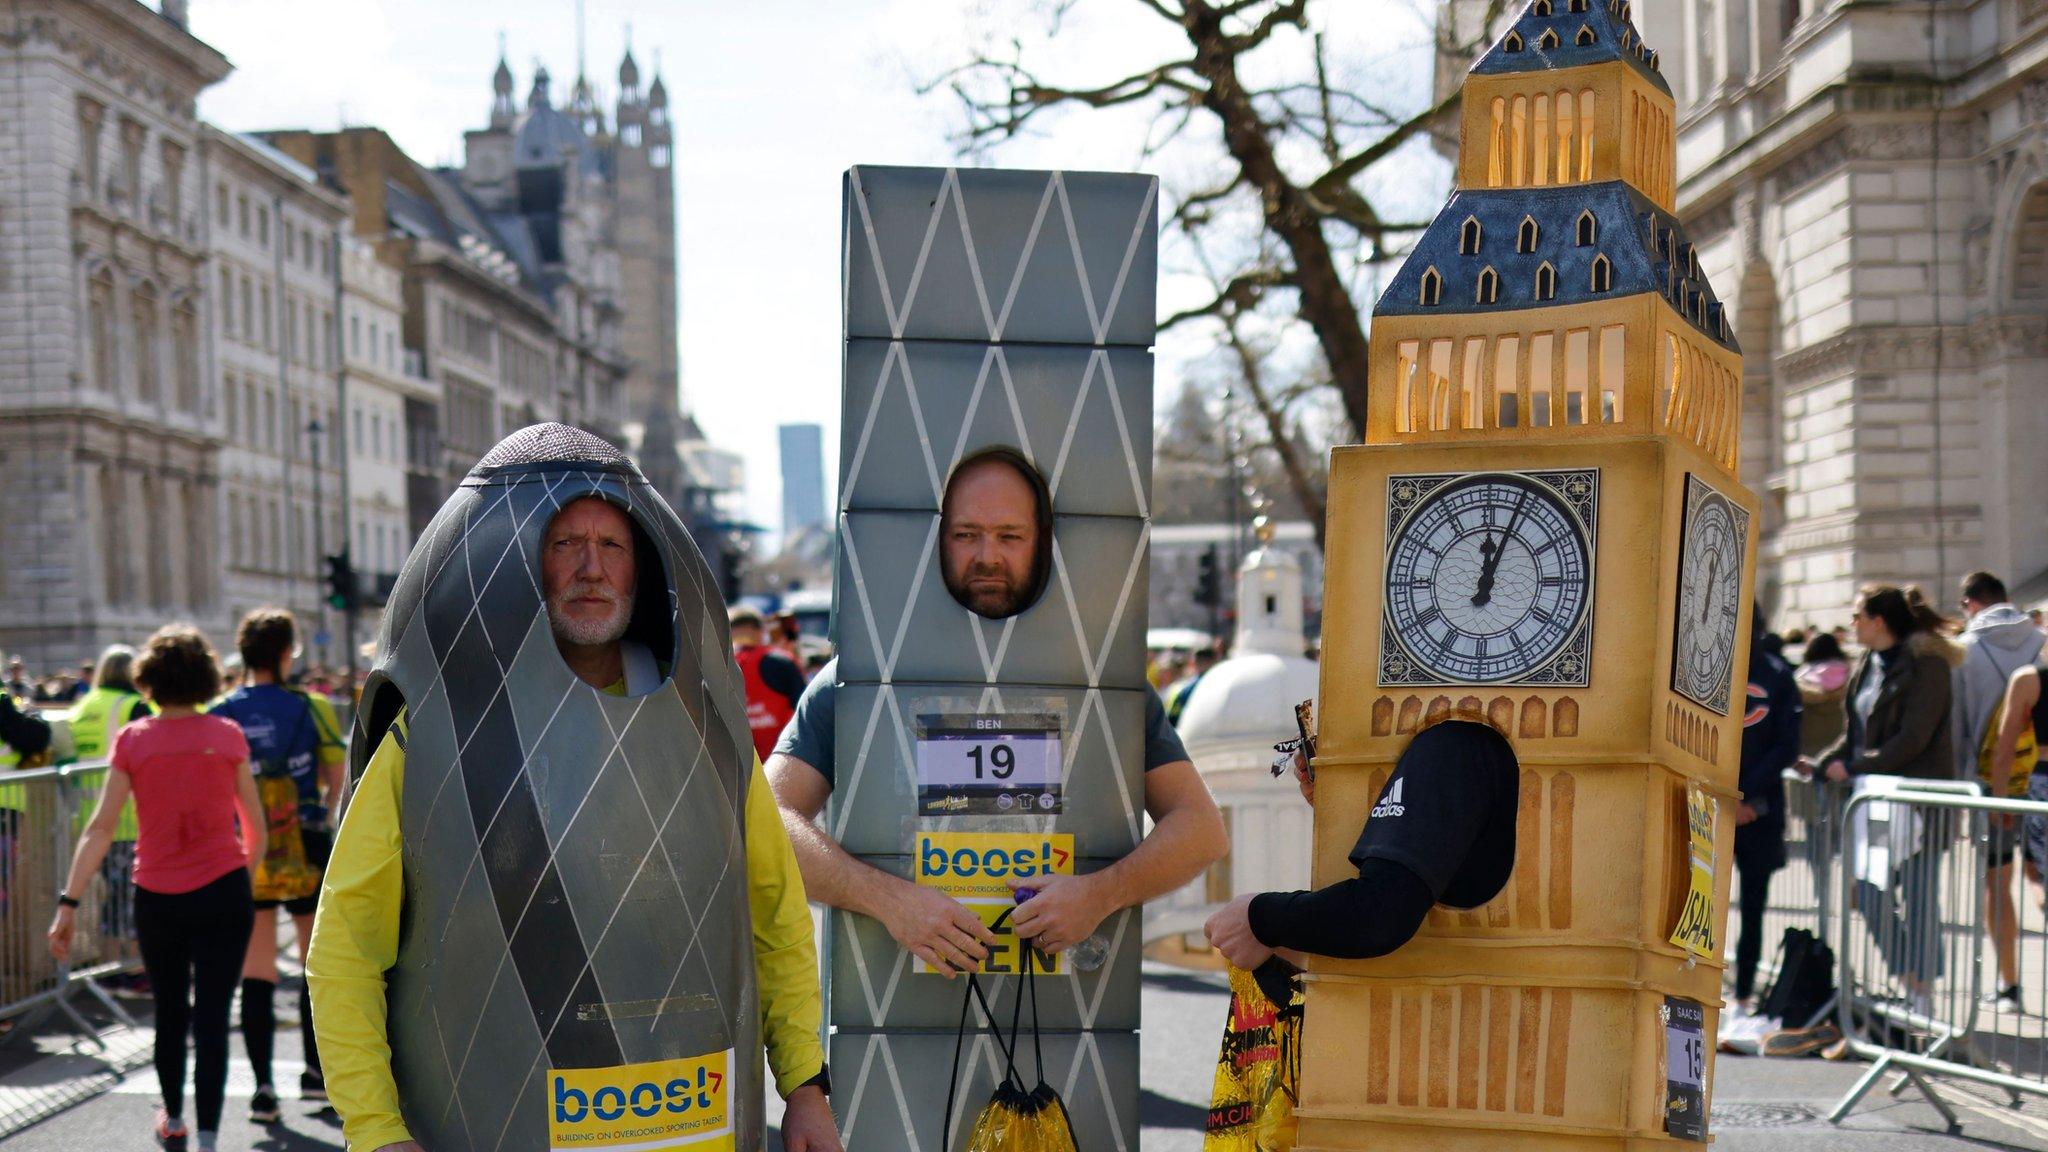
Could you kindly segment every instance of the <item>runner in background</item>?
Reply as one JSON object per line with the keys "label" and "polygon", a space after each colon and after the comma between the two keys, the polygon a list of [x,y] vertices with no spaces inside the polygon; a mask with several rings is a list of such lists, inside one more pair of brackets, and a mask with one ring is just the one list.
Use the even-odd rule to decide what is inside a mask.
{"label": "runner in background", "polygon": [[743,675],[748,719],[757,755],[765,763],[805,691],[806,681],[798,665],[775,647],[766,643],[763,617],[752,608],[734,607],[728,613],[734,658]]}
{"label": "runner in background", "polygon": [[[294,918],[299,959],[304,964],[322,877],[331,844],[330,812],[338,800],[345,776],[346,741],[327,699],[285,687],[297,650],[296,619],[282,608],[259,608],[246,615],[238,628],[237,643],[246,682],[220,699],[210,711],[235,721],[245,734],[268,821],[269,849],[254,877],[255,921],[246,952],[242,983],[242,1030],[257,1084],[250,1106],[251,1120],[269,1124],[281,1118],[272,1075],[279,906]],[[302,1099],[325,1101],[326,1091],[315,1040],[310,999],[302,981],[299,994],[299,1017],[306,1067],[299,1080]]]}

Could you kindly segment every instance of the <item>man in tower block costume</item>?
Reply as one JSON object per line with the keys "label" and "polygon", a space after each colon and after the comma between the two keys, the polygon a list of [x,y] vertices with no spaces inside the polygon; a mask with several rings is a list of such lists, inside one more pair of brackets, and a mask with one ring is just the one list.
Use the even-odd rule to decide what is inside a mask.
{"label": "man in tower block costume", "polygon": [[763,1043],[786,1108],[784,1147],[836,1151],[819,1036],[821,1011],[810,920],[794,858],[755,756],[719,594],[683,527],[630,460],[599,438],[563,425],[537,425],[511,435],[477,465],[428,528],[402,574],[387,614],[380,663],[366,687],[352,744],[357,779],[330,863],[307,968],[330,1095],[354,1149],[760,1149],[763,1139]]}
{"label": "man in tower block costume", "polygon": [[1741,359],[1727,319],[1673,210],[1673,99],[1623,0],[1532,0],[1473,68],[1465,86],[1458,188],[1375,307],[1366,444],[1333,452],[1312,892],[1264,895],[1228,907],[1210,930],[1241,964],[1276,946],[1308,949],[1299,1119],[1301,1144],[1320,1149],[1626,1149],[1705,1139],[1743,710],[1755,500],[1737,481]]}

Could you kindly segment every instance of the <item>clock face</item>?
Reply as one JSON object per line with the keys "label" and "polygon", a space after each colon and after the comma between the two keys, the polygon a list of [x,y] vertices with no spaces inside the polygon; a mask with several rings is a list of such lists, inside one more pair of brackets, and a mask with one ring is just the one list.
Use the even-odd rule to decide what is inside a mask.
{"label": "clock face", "polygon": [[1389,477],[1389,517],[1380,684],[1542,684],[1577,687],[1587,684],[1598,470]]}
{"label": "clock face", "polygon": [[1686,514],[1682,534],[1672,688],[1681,695],[1722,715],[1728,712],[1740,603],[1741,583],[1750,513],[1696,477],[1688,474]]}

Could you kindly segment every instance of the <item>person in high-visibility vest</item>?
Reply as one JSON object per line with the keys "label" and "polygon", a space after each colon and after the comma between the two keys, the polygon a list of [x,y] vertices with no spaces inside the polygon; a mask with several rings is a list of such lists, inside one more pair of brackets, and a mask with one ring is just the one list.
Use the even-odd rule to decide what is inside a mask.
{"label": "person in high-visibility vest", "polygon": [[[63,717],[68,723],[77,760],[83,764],[110,757],[115,736],[129,722],[152,715],[154,711],[135,688],[130,670],[136,653],[127,645],[115,644],[104,649],[93,669],[89,689]],[[134,956],[132,917],[119,915],[132,904],[131,882],[138,831],[132,798],[123,808],[101,871],[106,887],[102,910],[102,930],[109,941],[116,941],[124,956]],[[82,804],[74,817],[74,831],[82,834],[92,817],[92,804]]]}
{"label": "person in high-visibility vest", "polygon": [[[0,774],[16,769],[34,765],[51,744],[50,724],[38,716],[21,711],[9,693],[0,689]],[[23,785],[0,784],[0,914],[14,896],[12,885],[16,863],[16,842],[26,804],[26,791]]]}

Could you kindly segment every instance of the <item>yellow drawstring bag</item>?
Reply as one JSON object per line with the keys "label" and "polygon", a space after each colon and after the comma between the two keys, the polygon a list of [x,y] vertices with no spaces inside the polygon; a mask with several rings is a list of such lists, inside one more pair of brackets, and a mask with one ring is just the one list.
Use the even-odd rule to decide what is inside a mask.
{"label": "yellow drawstring bag", "polygon": [[[980,1005],[981,1015],[1004,1058],[1004,1069],[995,1090],[970,1131],[966,1152],[1078,1152],[1070,1118],[1059,1094],[1045,1081],[1033,971],[1036,949],[1027,944],[1021,948],[1022,961],[1009,1038],[1006,1042],[974,972],[969,971],[956,1038],[956,1047],[941,1135],[941,1147],[950,1147],[955,1096],[959,1081],[960,1056],[968,1030],[968,1017],[973,1005]],[[1032,1036],[1037,1062],[1037,1085],[1027,1091],[1015,1060],[1023,1002],[1028,992],[1032,1009]],[[1010,913],[1006,909],[996,926]]]}

